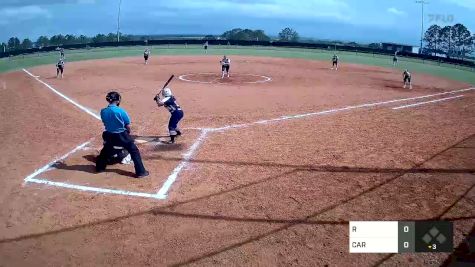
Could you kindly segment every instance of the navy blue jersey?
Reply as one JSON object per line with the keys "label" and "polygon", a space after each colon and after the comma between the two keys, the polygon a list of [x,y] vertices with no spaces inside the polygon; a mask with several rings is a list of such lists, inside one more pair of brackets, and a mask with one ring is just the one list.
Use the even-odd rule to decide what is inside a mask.
{"label": "navy blue jersey", "polygon": [[405,71],[405,72],[403,73],[404,79],[408,79],[412,77],[411,76],[410,72]]}
{"label": "navy blue jersey", "polygon": [[59,68],[63,68],[64,66],[64,61],[62,60],[60,60],[57,64],[56,66]]}
{"label": "navy blue jersey", "polygon": [[332,60],[333,62],[337,62],[338,60],[338,56],[334,55],[336,56],[333,56]]}
{"label": "navy blue jersey", "polygon": [[173,96],[169,97],[167,97],[160,101],[164,104],[164,106],[170,111],[168,112],[173,113],[178,110],[181,110],[181,108],[176,101],[175,97]]}

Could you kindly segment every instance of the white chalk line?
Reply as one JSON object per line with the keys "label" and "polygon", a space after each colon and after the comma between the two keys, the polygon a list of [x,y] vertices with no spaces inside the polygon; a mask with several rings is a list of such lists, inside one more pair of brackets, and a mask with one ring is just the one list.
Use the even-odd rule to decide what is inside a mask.
{"label": "white chalk line", "polygon": [[[32,178],[52,167],[50,166],[45,166],[26,178],[25,181],[30,182],[50,185],[86,191],[133,196],[144,197],[158,199],[166,199],[169,190],[183,169],[187,166],[189,162],[206,138],[209,132],[222,131],[230,129],[246,127],[251,125],[260,124],[266,124],[272,122],[294,119],[310,116],[319,115],[354,109],[388,104],[397,102],[414,100],[449,94],[453,94],[470,90],[474,90],[475,88],[466,88],[468,89],[463,89],[440,93],[409,98],[399,99],[373,103],[363,104],[355,106],[349,106],[342,108],[288,116],[282,116],[278,118],[263,120],[245,124],[230,125],[218,128],[188,128],[195,130],[200,130],[201,134],[192,146],[188,150],[180,164],[174,169],[160,189],[157,194],[153,194],[110,189],[91,187],[71,184]],[[62,94],[27,71],[23,70],[27,73],[69,101],[66,97]],[[95,117],[87,108],[81,108],[82,110]],[[76,149],[61,158],[64,158],[77,151]],[[74,101],[71,100],[70,102],[76,105]],[[58,161],[57,159],[53,164]]]}
{"label": "white chalk line", "polygon": [[78,151],[83,149],[88,145],[91,143],[92,139],[88,141],[79,145],[72,150],[60,157],[54,160],[40,168],[36,170],[31,174],[24,178],[25,183],[29,182],[34,178],[40,174],[43,173],[52,167],[57,162],[65,159],[72,154]]}
{"label": "white chalk line", "polygon": [[32,178],[27,182],[41,184],[53,186],[66,188],[83,191],[93,192],[105,194],[112,194],[129,196],[140,197],[150,198],[163,200],[167,197],[159,194],[155,194],[136,192],[120,190],[102,188],[96,187],[92,187],[80,185],[61,182],[56,182],[48,180]]}
{"label": "white chalk line", "polygon": [[396,107],[392,108],[393,110],[397,110],[407,108],[414,107],[431,103],[442,102],[440,101],[445,101],[449,100],[463,97],[465,95],[458,95],[458,96],[443,98],[430,101],[420,102],[413,104]]}
{"label": "white chalk line", "polygon": [[31,73],[25,69],[22,69],[23,71],[36,80],[61,97],[77,107],[88,114],[94,117],[95,119],[100,120],[101,120],[100,116],[96,114],[89,109],[76,102],[62,93],[57,90],[50,85],[40,79],[39,80],[39,76],[36,76]]}
{"label": "white chalk line", "polygon": [[34,183],[77,190],[82,191],[86,191],[107,194],[113,194],[131,196],[151,198],[158,199],[166,199],[166,196],[154,193],[154,194],[149,193],[135,192],[129,191],[103,188],[86,186],[68,183],[51,181],[46,179],[42,179],[34,178],[41,174],[53,168],[54,164],[59,161],[63,160],[80,150],[88,149],[86,148],[92,141],[92,139],[88,141],[79,145],[72,150],[60,157],[40,168],[36,170],[31,174],[27,176],[24,180],[25,184],[28,183]]}
{"label": "white chalk line", "polygon": [[[206,82],[208,81],[202,81],[186,79],[187,76],[196,75],[211,75],[211,74],[215,75],[217,73],[189,73],[191,74],[187,74],[181,75],[180,74],[179,79],[186,82],[198,83],[205,84],[214,84],[212,83],[221,84],[225,84],[220,82],[219,83],[220,78],[218,78],[212,81]],[[241,82],[247,84],[252,84],[263,83],[272,81],[272,78],[267,76],[262,75],[250,74],[232,74],[235,75],[251,76],[263,78],[264,79],[260,81],[246,82]]]}
{"label": "white chalk line", "polygon": [[196,150],[197,150],[205,139],[208,133],[213,132],[223,131],[231,129],[241,128],[258,124],[266,124],[279,121],[302,118],[309,116],[321,115],[333,113],[341,111],[370,107],[394,103],[403,101],[407,101],[432,97],[449,94],[453,94],[470,90],[474,90],[475,88],[464,89],[456,90],[434,94],[408,98],[390,100],[386,101],[344,107],[342,108],[326,110],[318,112],[308,113],[289,116],[284,116],[277,118],[266,120],[260,120],[252,123],[231,125],[218,128],[202,128],[200,137],[197,140],[188,151],[183,160],[172,172],[172,173],[157,194],[166,196],[170,188],[176,180],[178,176],[191,159]]}
{"label": "white chalk line", "polygon": [[164,196],[166,197],[169,190],[173,184],[176,180],[181,171],[187,166],[189,162],[192,158],[195,153],[204,141],[206,138],[209,131],[206,129],[202,130],[201,129],[201,133],[193,144],[187,151],[184,155],[183,159],[178,166],[174,169],[165,182],[159,190],[157,194],[158,195]]}
{"label": "white chalk line", "polygon": [[246,127],[253,125],[260,124],[265,124],[287,120],[292,119],[297,119],[310,116],[315,116],[327,114],[356,109],[373,107],[378,106],[401,102],[414,100],[427,98],[444,95],[450,94],[454,94],[471,90],[475,90],[475,88],[469,88],[456,90],[434,94],[414,97],[408,98],[397,99],[379,102],[370,103],[344,107],[340,108],[326,110],[318,112],[307,113],[287,116],[283,116],[276,118],[264,120],[260,120],[255,122],[241,124],[229,125],[217,128],[209,128],[209,131],[213,132],[216,131],[221,131]]}

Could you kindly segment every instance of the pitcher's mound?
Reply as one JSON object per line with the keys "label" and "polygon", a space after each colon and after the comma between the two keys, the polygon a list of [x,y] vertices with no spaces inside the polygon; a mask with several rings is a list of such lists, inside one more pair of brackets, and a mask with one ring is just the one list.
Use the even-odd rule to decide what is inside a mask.
{"label": "pitcher's mound", "polygon": [[269,77],[262,75],[251,74],[231,73],[230,77],[226,77],[222,78],[220,73],[193,73],[191,74],[186,74],[179,76],[179,79],[186,82],[200,83],[213,84],[246,84],[261,83],[270,82],[272,79]]}

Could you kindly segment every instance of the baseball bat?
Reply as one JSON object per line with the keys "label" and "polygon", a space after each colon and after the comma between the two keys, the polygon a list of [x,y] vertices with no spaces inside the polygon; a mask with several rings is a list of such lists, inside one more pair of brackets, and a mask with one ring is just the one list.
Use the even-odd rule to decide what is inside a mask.
{"label": "baseball bat", "polygon": [[[172,80],[174,77],[173,73],[164,85],[157,95],[158,97],[162,92],[168,85]],[[153,99],[156,100],[156,98]]]}
{"label": "baseball bat", "polygon": [[167,87],[170,82],[171,82],[174,77],[174,75],[172,74],[165,84],[163,86],[160,92],[160,94],[162,90],[163,92],[163,89]]}

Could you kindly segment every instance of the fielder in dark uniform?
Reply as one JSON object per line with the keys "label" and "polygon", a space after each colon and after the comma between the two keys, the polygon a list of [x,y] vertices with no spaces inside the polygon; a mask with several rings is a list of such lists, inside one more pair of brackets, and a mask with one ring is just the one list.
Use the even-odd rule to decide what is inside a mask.
{"label": "fielder in dark uniform", "polygon": [[58,78],[60,74],[62,79],[63,78],[64,66],[65,64],[62,58],[61,58],[56,65],[57,76],[55,77]]}
{"label": "fielder in dark uniform", "polygon": [[207,54],[208,46],[209,44],[207,40],[204,45],[204,49],[206,54]]}
{"label": "fielder in dark uniform", "polygon": [[60,58],[63,59],[64,59],[65,55],[64,52],[64,48],[61,48],[60,51]]}
{"label": "fielder in dark uniform", "polygon": [[224,55],[222,60],[220,61],[222,68],[222,80],[226,74],[228,78],[230,77],[229,70],[230,72],[230,68],[231,60]]}
{"label": "fielder in dark uniform", "polygon": [[134,165],[136,176],[138,178],[146,177],[150,174],[145,168],[143,164],[139,150],[130,136],[130,119],[126,111],[119,107],[121,101],[121,97],[119,93],[113,91],[107,94],[106,99],[109,103],[108,107],[101,110],[101,119],[105,126],[105,130],[102,135],[104,142],[104,146],[96,160],[96,171],[101,172],[105,170],[107,165],[117,152],[116,147],[120,147],[126,150],[130,155]]}
{"label": "fielder in dark uniform", "polygon": [[150,55],[150,49],[146,48],[148,49],[145,49],[144,54],[144,64],[148,65],[146,64],[148,64],[148,60]]}
{"label": "fielder in dark uniform", "polygon": [[409,89],[412,89],[411,77],[411,73],[406,69],[403,73],[403,80],[404,84],[403,88],[406,88],[406,85],[409,85]]}
{"label": "fielder in dark uniform", "polygon": [[398,62],[397,52],[398,53],[397,51],[396,51],[393,57],[393,66],[396,66]]}
{"label": "fielder in dark uniform", "polygon": [[338,64],[339,58],[335,53],[334,56],[332,58],[332,71],[333,69],[338,70]]}
{"label": "fielder in dark uniform", "polygon": [[168,126],[170,137],[171,139],[169,143],[171,144],[175,143],[176,137],[182,134],[178,127],[178,124],[183,117],[184,113],[180,106],[177,104],[176,99],[173,95],[170,88],[164,88],[162,94],[164,98],[160,100],[160,96],[161,95],[157,94],[154,99],[159,107],[163,106],[168,109],[171,115]]}

